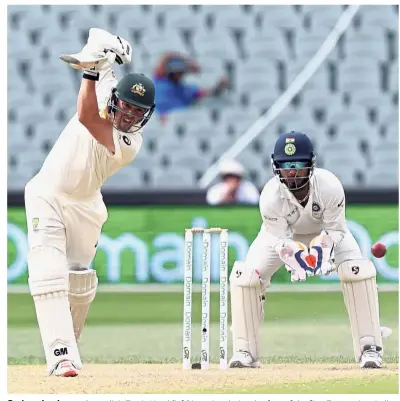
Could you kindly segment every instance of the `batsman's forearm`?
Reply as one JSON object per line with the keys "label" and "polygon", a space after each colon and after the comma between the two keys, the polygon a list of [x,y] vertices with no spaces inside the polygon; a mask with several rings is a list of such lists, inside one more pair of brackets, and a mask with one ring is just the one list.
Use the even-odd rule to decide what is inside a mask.
{"label": "batsman's forearm", "polygon": [[82,78],[81,84],[78,96],[77,107],[78,117],[80,122],[85,125],[85,122],[90,121],[96,116],[98,116],[98,105],[96,93],[96,81],[88,79]]}

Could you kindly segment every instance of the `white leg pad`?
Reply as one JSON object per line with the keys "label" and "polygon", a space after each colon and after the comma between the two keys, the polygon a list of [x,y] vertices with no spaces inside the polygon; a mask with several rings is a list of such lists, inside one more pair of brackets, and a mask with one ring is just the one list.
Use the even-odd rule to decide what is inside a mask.
{"label": "white leg pad", "polygon": [[259,329],[264,317],[263,306],[263,301],[261,292],[260,279],[258,273],[246,266],[244,262],[235,262],[230,275],[231,301],[232,328],[233,346],[233,353],[241,351],[248,351],[256,362],[259,358]]}
{"label": "white leg pad", "polygon": [[90,306],[94,299],[97,291],[98,279],[95,270],[77,267],[70,267],[69,278],[69,291],[68,293],[75,336],[78,342],[84,327]]}
{"label": "white leg pad", "polygon": [[59,362],[63,360],[68,360],[72,362],[77,369],[81,369],[82,365],[74,333],[72,320],[68,298],[68,274],[65,255],[55,248],[43,246],[38,246],[31,249],[28,255],[29,281],[30,292],[34,300],[37,318],[47,363],[47,369],[50,375]]}
{"label": "white leg pad", "polygon": [[378,293],[376,282],[376,269],[372,261],[365,259],[343,261],[338,267],[338,274],[341,282],[344,300],[349,317],[353,341],[354,353],[356,361],[359,362],[365,346],[376,346],[378,350],[382,351],[383,347],[381,330],[380,326]]}

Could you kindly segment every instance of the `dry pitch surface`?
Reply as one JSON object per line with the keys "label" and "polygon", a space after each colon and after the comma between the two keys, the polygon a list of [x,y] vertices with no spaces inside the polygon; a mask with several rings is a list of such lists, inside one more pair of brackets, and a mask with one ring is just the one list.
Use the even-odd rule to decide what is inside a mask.
{"label": "dry pitch surface", "polygon": [[221,372],[215,364],[207,371],[196,370],[182,371],[181,365],[161,364],[125,365],[119,364],[85,364],[80,376],[73,378],[46,377],[45,367],[34,365],[20,365],[8,367],[8,393],[55,394],[121,394],[128,393],[133,394],[156,393],[160,394],[171,393],[198,393],[204,391],[209,393],[220,392],[226,389],[249,389],[250,393],[252,387],[290,383],[304,383],[321,380],[350,379],[383,376],[392,376],[397,374],[397,364],[388,364],[385,369],[377,370],[361,370],[356,364],[313,364],[305,365],[297,364],[265,365],[260,369],[233,369]]}

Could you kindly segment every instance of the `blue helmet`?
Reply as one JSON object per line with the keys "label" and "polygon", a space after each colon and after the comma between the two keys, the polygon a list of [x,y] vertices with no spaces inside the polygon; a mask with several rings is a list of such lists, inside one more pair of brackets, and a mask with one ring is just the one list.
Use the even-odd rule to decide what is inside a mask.
{"label": "blue helmet", "polygon": [[[294,191],[304,187],[309,181],[313,173],[315,165],[316,157],[313,144],[306,134],[298,132],[292,131],[288,133],[280,135],[275,144],[274,151],[271,156],[272,162],[272,166],[274,174],[279,177],[280,181],[286,185],[288,189]],[[286,176],[281,175],[283,170],[294,171],[289,178],[284,174]],[[307,175],[303,172],[307,168]]]}

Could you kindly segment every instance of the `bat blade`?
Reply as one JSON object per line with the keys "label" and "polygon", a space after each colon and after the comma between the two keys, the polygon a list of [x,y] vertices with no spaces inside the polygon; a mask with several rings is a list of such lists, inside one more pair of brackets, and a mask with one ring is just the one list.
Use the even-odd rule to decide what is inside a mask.
{"label": "bat blade", "polygon": [[107,56],[106,56],[99,58],[93,59],[93,56],[87,56],[77,53],[79,54],[67,55],[62,55],[61,54],[60,59],[65,62],[72,68],[76,69],[77,70],[84,70],[89,69],[100,63],[103,63],[108,60]]}

